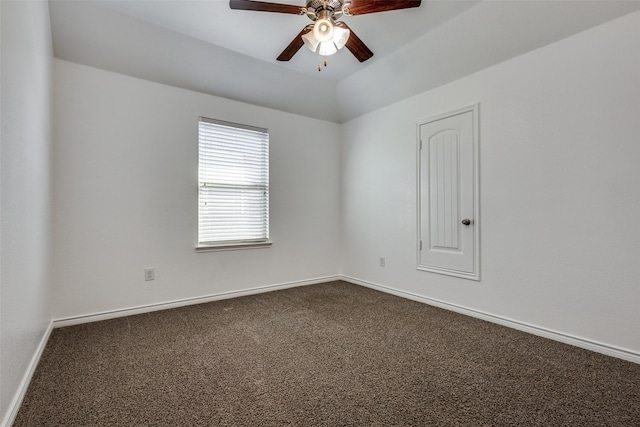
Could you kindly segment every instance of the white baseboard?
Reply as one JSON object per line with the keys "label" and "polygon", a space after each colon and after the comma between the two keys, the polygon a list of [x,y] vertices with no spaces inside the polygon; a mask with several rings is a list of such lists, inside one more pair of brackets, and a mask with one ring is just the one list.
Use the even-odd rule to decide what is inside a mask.
{"label": "white baseboard", "polygon": [[640,364],[640,353],[616,347],[544,328],[496,315],[408,292],[371,282],[347,276],[337,275],[305,280],[225,292],[198,297],[172,301],[73,317],[57,319],[52,322],[54,328],[74,325],[174,308],[191,305],[290,288],[315,284],[337,280],[341,280],[394,295],[459,313],[546,338],[572,345],[592,351]]}
{"label": "white baseboard", "polygon": [[268,292],[290,288],[316,284],[330,281],[341,280],[342,276],[327,276],[306,280],[289,282],[234,291],[223,292],[199,297],[189,298],[165,302],[109,311],[58,319],[53,320],[53,328],[69,326],[122,317],[197,304],[238,297]]}
{"label": "white baseboard", "polygon": [[29,364],[16,393],[11,403],[10,403],[8,411],[0,426],[5,427],[10,427],[14,422],[26,393],[34,373],[43,353],[53,328],[53,322],[50,322],[47,327],[43,335]]}
{"label": "white baseboard", "polygon": [[366,287],[390,294],[416,301],[484,320],[504,326],[585,349],[632,362],[640,364],[640,353],[635,352],[563,333],[555,331],[518,321],[499,316],[431,298],[385,286],[371,282],[347,276],[342,276],[342,280],[358,285]]}

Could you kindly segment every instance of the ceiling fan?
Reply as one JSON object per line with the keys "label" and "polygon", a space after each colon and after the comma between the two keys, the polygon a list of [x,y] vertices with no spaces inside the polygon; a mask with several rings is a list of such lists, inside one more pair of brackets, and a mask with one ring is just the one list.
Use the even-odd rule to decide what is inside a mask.
{"label": "ceiling fan", "polygon": [[277,58],[278,61],[289,61],[303,45],[307,45],[309,49],[324,56],[332,55],[345,46],[361,63],[373,57],[373,52],[353,32],[346,23],[338,20],[344,16],[351,16],[416,7],[420,6],[422,0],[306,0],[306,6],[300,6],[249,0],[230,0],[230,9],[271,12],[301,15],[305,15],[314,22],[306,26],[299,33]]}

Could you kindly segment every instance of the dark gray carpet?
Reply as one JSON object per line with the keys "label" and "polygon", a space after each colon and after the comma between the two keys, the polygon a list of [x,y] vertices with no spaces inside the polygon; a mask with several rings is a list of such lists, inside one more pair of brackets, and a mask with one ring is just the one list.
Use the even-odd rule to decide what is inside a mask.
{"label": "dark gray carpet", "polygon": [[442,426],[519,425],[640,426],[640,366],[433,307],[342,282],[332,282],[53,330],[14,426]]}

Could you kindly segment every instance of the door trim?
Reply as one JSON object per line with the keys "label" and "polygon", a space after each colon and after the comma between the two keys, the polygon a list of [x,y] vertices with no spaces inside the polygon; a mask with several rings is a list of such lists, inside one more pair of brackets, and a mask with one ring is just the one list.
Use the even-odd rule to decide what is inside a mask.
{"label": "door trim", "polygon": [[[436,273],[480,281],[480,227],[481,223],[480,219],[479,192],[480,188],[479,177],[479,102],[465,107],[436,115],[420,120],[416,124],[416,205],[417,209],[416,224],[416,264],[418,270]],[[468,112],[472,112],[473,124],[473,167],[474,191],[473,198],[474,228],[473,226],[474,240],[473,273],[466,273],[459,271],[445,268],[429,267],[420,264],[421,239],[421,155],[420,129],[422,125]]]}

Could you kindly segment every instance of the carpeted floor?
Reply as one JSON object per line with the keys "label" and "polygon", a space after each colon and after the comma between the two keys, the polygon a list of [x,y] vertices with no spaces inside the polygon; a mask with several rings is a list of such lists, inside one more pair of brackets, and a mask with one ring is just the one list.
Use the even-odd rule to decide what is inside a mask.
{"label": "carpeted floor", "polygon": [[451,426],[534,426],[640,426],[640,366],[433,307],[343,282],[332,282],[53,330],[14,426]]}

